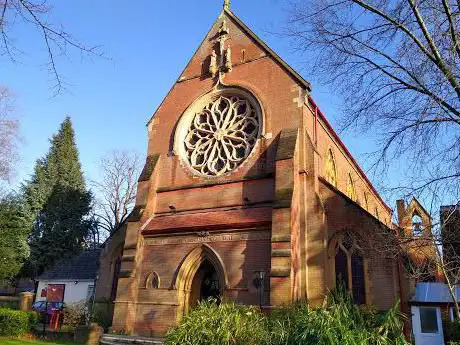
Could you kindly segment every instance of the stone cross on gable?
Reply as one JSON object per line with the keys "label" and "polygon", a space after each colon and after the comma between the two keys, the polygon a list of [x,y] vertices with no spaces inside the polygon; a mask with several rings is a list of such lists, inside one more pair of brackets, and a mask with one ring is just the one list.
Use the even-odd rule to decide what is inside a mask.
{"label": "stone cross on gable", "polygon": [[218,47],[217,51],[213,49],[210,60],[209,73],[214,77],[218,74],[220,82],[223,77],[226,72],[231,72],[232,68],[231,55],[231,50],[229,46],[226,49],[225,43],[229,38],[229,29],[224,18],[217,33],[216,43],[218,43]]}
{"label": "stone cross on gable", "polygon": [[224,0],[224,4],[223,6],[225,10],[230,10],[230,0]]}

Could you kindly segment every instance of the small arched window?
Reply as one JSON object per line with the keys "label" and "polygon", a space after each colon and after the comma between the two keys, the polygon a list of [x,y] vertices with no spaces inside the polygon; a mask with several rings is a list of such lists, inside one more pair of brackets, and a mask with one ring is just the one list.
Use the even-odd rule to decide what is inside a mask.
{"label": "small arched window", "polygon": [[348,176],[346,188],[346,193],[349,198],[355,201],[357,201],[357,196],[354,184],[353,178],[351,173],[348,173]]}
{"label": "small arched window", "polygon": [[418,237],[423,235],[424,231],[422,220],[420,216],[416,213],[415,213],[412,218],[412,235]]}
{"label": "small arched window", "polygon": [[160,278],[157,272],[153,272],[147,276],[145,287],[148,289],[158,289],[160,286]]}
{"label": "small arched window", "polygon": [[337,187],[337,175],[336,164],[334,156],[332,149],[329,149],[327,152],[325,166],[325,177],[328,182],[334,186]]}
{"label": "small arched window", "polygon": [[365,260],[363,256],[361,247],[353,234],[349,232],[346,232],[338,237],[335,243],[335,278],[336,286],[341,284],[349,291],[352,296],[354,303],[359,304],[366,304],[366,288],[365,265]]}

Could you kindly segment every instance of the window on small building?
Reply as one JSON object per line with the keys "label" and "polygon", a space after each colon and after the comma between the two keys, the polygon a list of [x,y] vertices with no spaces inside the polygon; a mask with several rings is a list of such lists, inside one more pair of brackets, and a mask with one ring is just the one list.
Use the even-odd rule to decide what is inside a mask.
{"label": "window on small building", "polygon": [[337,187],[337,174],[336,165],[332,149],[329,149],[326,156],[325,169],[325,177],[328,182],[334,186]]}
{"label": "window on small building", "polygon": [[357,196],[354,184],[353,178],[351,173],[349,173],[348,176],[346,188],[346,193],[349,198],[355,201],[357,201]]}
{"label": "window on small building", "polygon": [[422,236],[424,232],[424,230],[422,220],[421,218],[418,214],[414,214],[412,218],[412,235],[415,236]]}
{"label": "window on small building", "polygon": [[342,285],[349,291],[352,296],[354,303],[359,304],[366,304],[366,294],[365,289],[366,285],[365,268],[365,260],[362,254],[362,250],[355,237],[347,231],[337,239],[335,257],[335,272],[336,286]]}
{"label": "window on small building", "polygon": [[438,327],[437,312],[436,308],[432,307],[420,307],[419,310],[420,318],[421,332],[424,333],[438,333]]}

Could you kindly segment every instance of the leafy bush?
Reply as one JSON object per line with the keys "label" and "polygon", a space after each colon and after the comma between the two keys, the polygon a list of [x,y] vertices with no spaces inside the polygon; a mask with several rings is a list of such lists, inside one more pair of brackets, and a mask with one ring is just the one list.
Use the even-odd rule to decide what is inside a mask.
{"label": "leafy bush", "polygon": [[88,317],[88,310],[87,305],[85,300],[80,301],[66,305],[64,309],[64,318],[63,323],[68,326],[74,329],[78,326],[86,324]]}
{"label": "leafy bush", "polygon": [[30,332],[37,321],[37,314],[34,312],[28,312],[9,309],[4,308],[0,308],[0,336],[20,336]]}
{"label": "leafy bush", "polygon": [[265,316],[255,306],[245,306],[228,303],[218,305],[215,301],[207,301],[199,303],[198,307],[189,312],[183,319],[179,326],[167,333],[165,341],[165,345],[184,345],[188,344],[199,345],[225,345],[229,344],[236,345],[259,345],[268,342],[268,335]]}
{"label": "leafy bush", "polygon": [[379,313],[374,310],[360,307],[353,304],[349,294],[345,291],[339,290],[330,294],[322,307],[310,308],[306,303],[300,303],[276,309],[268,316],[263,315],[257,308],[249,306],[239,306],[232,303],[219,305],[211,302],[200,303],[197,308],[187,314],[177,328],[173,329],[167,334],[165,345],[240,345],[363,345],[408,345],[403,335],[403,317],[398,311],[398,305],[384,313]]}
{"label": "leafy bush", "polygon": [[0,300],[0,308],[15,309],[19,309],[19,298],[15,297],[2,297]]}

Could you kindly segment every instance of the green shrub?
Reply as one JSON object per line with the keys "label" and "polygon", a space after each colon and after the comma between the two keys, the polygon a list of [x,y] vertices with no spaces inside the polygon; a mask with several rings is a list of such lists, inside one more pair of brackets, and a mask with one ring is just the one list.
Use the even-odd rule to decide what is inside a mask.
{"label": "green shrub", "polygon": [[295,344],[316,345],[403,345],[408,344],[404,338],[402,316],[397,310],[399,305],[384,313],[379,313],[371,309],[366,309],[353,304],[349,294],[341,289],[330,294],[322,307],[310,308],[305,304],[296,304],[282,308],[273,312],[269,319],[270,339],[269,345],[291,345]]}
{"label": "green shrub", "polygon": [[452,322],[449,319],[445,324],[445,341],[454,344],[458,342],[459,344],[460,342],[460,320],[457,319]]}
{"label": "green shrub", "polygon": [[33,327],[37,320],[37,314],[34,312],[28,312],[9,309],[4,308],[0,308],[0,336],[20,336],[25,334],[31,331]]}
{"label": "green shrub", "polygon": [[237,305],[233,303],[226,303],[218,305],[215,301],[207,301],[199,303],[198,307],[189,312],[183,319],[178,327],[170,331],[166,336],[165,345],[185,345],[189,344],[198,345],[258,345],[267,343],[268,339],[268,335],[265,316],[255,306],[247,306]]}
{"label": "green shrub", "polygon": [[0,308],[15,309],[15,310],[19,309],[19,298],[15,297],[6,297],[2,296],[0,299]]}
{"label": "green shrub", "polygon": [[167,334],[165,345],[257,345],[387,345],[408,345],[403,335],[403,317],[398,311],[398,305],[384,313],[354,305],[348,292],[339,290],[330,294],[322,307],[311,308],[305,303],[299,303],[275,309],[269,316],[263,315],[256,307],[248,306],[239,306],[232,303],[219,305],[209,302],[200,303],[197,308],[187,314],[177,328],[173,329]]}

